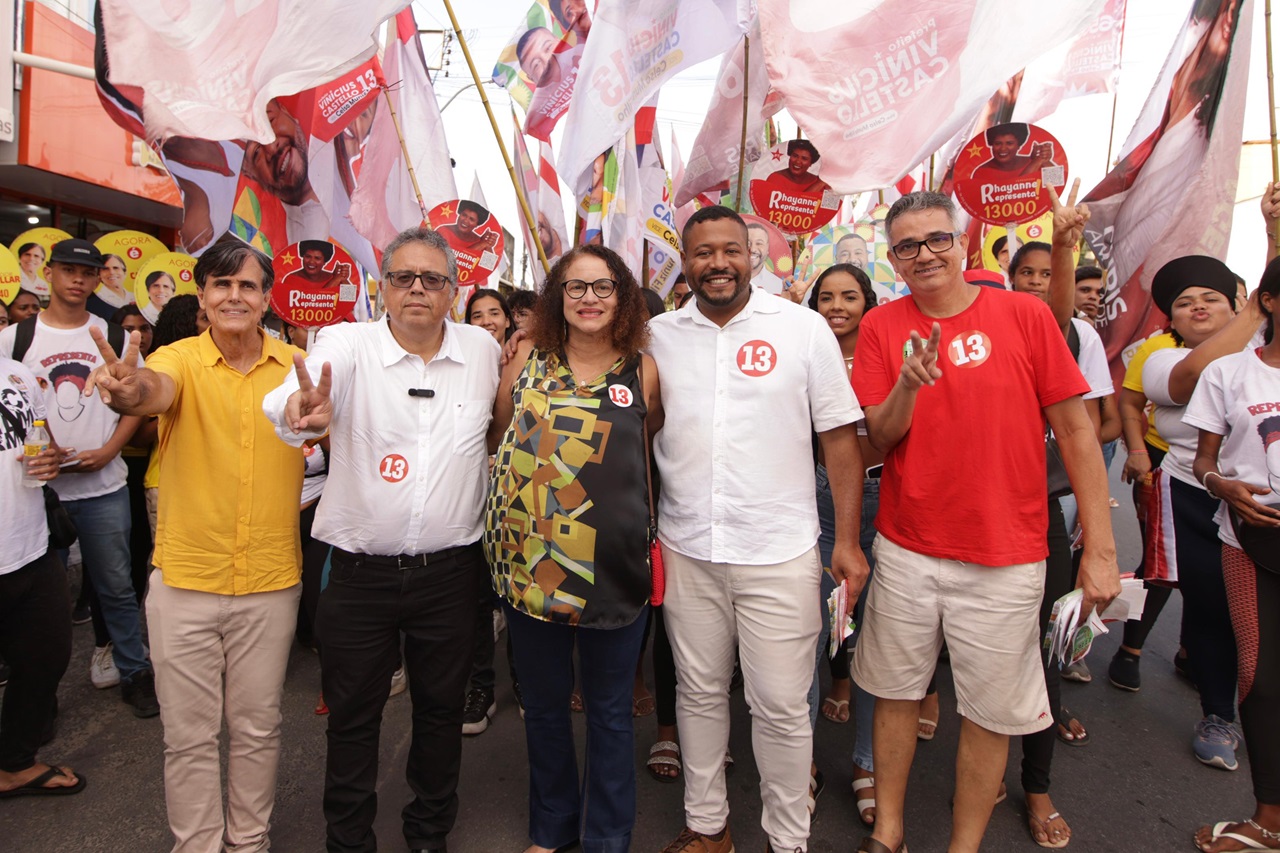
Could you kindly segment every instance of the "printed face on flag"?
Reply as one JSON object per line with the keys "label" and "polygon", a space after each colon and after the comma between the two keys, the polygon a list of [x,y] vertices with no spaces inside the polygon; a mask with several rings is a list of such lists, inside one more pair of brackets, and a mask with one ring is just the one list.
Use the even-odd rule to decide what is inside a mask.
{"label": "printed face on flag", "polygon": [[494,81],[507,89],[510,95],[526,112],[525,131],[541,139],[548,139],[552,128],[568,108],[584,46],[591,24],[584,0],[535,0],[499,57],[492,75]]}
{"label": "printed face on flag", "polygon": [[785,232],[791,234],[809,233],[827,224],[839,209],[840,197],[831,192],[829,184],[815,174],[821,156],[814,143],[804,139],[795,139],[773,148],[757,169],[773,167],[773,171],[762,179],[751,181],[749,189],[752,205],[756,212]]}
{"label": "printed face on flag", "polygon": [[286,204],[300,205],[311,191],[308,176],[307,140],[299,123],[275,98],[267,104],[267,118],[276,137],[266,145],[255,142],[247,143],[242,173],[259,184]]}
{"label": "printed face on flag", "polygon": [[436,206],[428,214],[428,221],[433,229],[443,236],[455,253],[458,269],[458,285],[475,286],[482,285],[494,271],[504,248],[502,230],[496,219],[485,207],[471,200],[454,200]]}

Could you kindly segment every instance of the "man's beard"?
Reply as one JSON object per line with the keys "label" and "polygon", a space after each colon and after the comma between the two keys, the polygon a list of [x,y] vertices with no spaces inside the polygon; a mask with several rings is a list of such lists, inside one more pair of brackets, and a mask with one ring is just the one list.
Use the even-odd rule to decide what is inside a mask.
{"label": "man's beard", "polygon": [[750,281],[743,281],[735,276],[735,286],[731,293],[725,296],[709,296],[704,290],[700,280],[694,288],[694,292],[699,300],[713,306],[722,307],[730,304],[750,288]]}
{"label": "man's beard", "polygon": [[[282,149],[269,159],[271,170],[266,186],[285,204],[297,206],[303,203],[310,188],[308,176],[308,158],[306,148],[295,138],[290,141],[287,147]],[[294,152],[295,156],[302,166],[296,179],[286,176],[276,177],[278,160],[290,151]]]}

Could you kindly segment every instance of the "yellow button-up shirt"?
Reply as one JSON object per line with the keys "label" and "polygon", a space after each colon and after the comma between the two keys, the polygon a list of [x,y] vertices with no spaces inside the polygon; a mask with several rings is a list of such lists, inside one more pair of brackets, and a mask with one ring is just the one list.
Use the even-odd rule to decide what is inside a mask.
{"label": "yellow button-up shirt", "polygon": [[263,334],[263,352],[257,363],[244,375],[227,363],[208,332],[159,349],[147,361],[147,367],[175,381],[176,393],[170,408],[159,416],[159,454],[161,458],[157,533],[154,560],[168,586],[218,594],[238,595],[289,588],[300,581],[299,505],[305,464],[302,450],[279,441],[261,408],[264,396],[283,382],[292,367],[293,347]]}

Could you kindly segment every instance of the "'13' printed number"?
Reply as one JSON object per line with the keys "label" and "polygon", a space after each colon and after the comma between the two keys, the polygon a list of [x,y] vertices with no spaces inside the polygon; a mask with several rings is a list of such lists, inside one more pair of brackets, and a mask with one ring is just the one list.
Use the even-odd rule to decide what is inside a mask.
{"label": "'13' printed number", "polygon": [[741,372],[748,376],[757,377],[766,375],[772,371],[776,364],[776,353],[771,344],[762,340],[753,340],[743,345],[738,354],[737,362]]}
{"label": "'13' printed number", "polygon": [[991,349],[991,341],[985,334],[979,331],[969,331],[956,336],[949,344],[948,353],[951,362],[958,367],[970,368],[979,366],[988,359]]}
{"label": "'13' printed number", "polygon": [[399,454],[392,454],[382,458],[379,468],[379,472],[385,481],[392,483],[398,483],[404,480],[407,475],[407,460]]}

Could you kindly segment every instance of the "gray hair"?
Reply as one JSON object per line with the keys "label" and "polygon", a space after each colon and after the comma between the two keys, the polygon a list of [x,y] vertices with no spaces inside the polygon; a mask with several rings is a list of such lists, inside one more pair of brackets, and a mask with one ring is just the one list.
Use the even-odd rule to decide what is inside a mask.
{"label": "gray hair", "polygon": [[887,214],[884,223],[886,237],[890,234],[892,226],[896,219],[905,214],[930,210],[941,209],[946,213],[953,230],[958,230],[957,211],[954,203],[951,198],[940,193],[929,191],[922,191],[904,195],[894,202]]}
{"label": "gray hair", "polygon": [[451,290],[456,291],[458,276],[457,262],[454,252],[442,235],[435,231],[423,226],[406,229],[399,233],[386,247],[383,252],[381,268],[381,276],[384,282],[391,271],[391,263],[395,252],[404,246],[413,243],[420,243],[430,248],[439,250],[444,254],[447,264],[447,272],[450,283]]}

